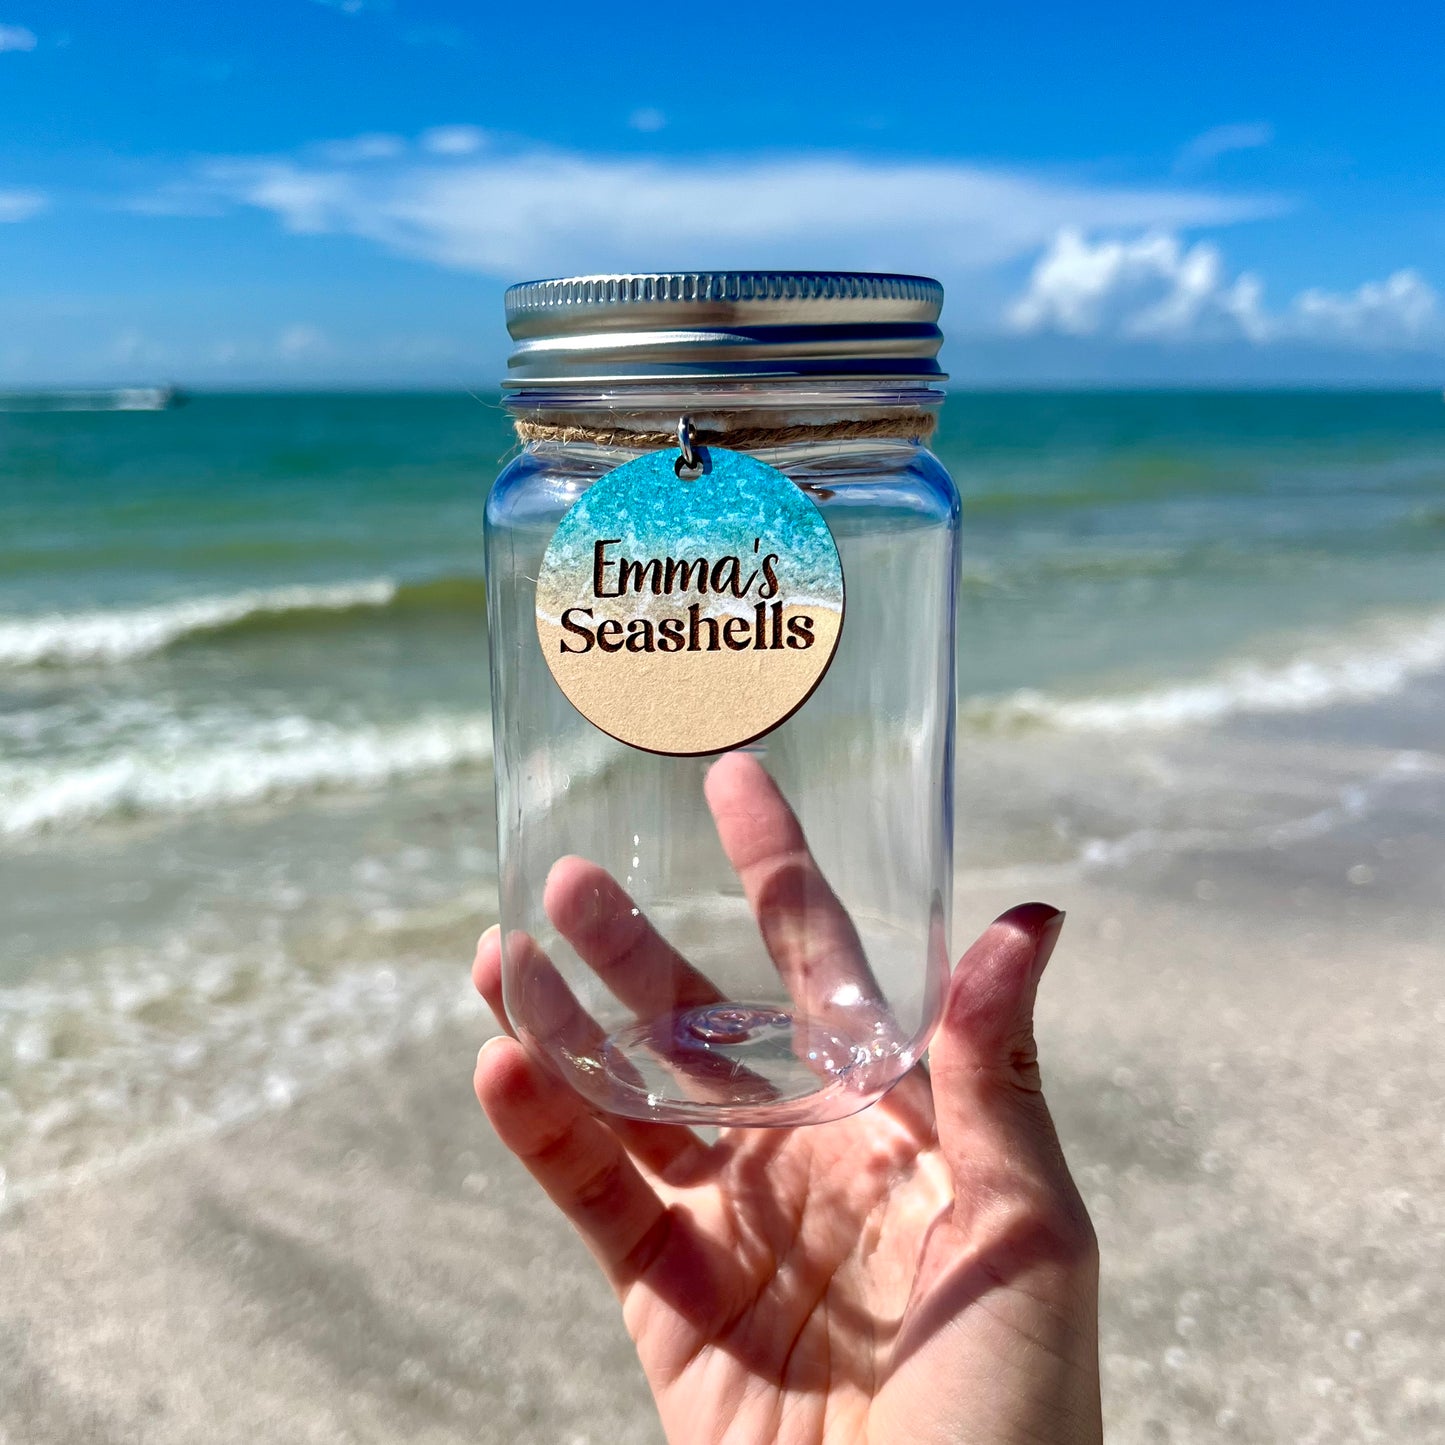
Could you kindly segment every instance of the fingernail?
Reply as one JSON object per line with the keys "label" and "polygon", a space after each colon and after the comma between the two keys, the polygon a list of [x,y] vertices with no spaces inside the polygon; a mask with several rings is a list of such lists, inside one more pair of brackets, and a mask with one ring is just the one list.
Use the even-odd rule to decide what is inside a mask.
{"label": "fingernail", "polygon": [[1037,937],[1035,956],[1035,976],[1041,973],[1046,966],[1058,941],[1067,913],[1061,909],[1055,909],[1050,917],[1043,922]]}
{"label": "fingernail", "polygon": [[500,933],[500,923],[494,923],[486,928],[480,937],[478,946],[485,944],[489,938]]}

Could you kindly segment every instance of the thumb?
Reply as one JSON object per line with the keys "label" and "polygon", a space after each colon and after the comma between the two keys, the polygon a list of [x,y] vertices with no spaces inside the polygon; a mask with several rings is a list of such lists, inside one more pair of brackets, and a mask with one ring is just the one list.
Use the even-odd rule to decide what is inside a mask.
{"label": "thumb", "polygon": [[942,1021],[929,1055],[940,1145],[953,1170],[959,1201],[1016,1198],[1021,1191],[1042,1205],[1071,1204],[1078,1199],[1042,1094],[1033,1026],[1034,1003],[1039,980],[1058,939],[1065,914],[1040,902],[1013,907],[994,922],[964,955],[952,977]]}

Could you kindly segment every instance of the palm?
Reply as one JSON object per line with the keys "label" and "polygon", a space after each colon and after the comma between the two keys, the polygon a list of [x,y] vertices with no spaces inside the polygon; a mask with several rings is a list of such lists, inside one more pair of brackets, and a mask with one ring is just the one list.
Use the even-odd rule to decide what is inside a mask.
{"label": "palm", "polygon": [[675,1208],[672,1227],[650,1266],[624,1294],[624,1314],[667,1425],[727,1420],[740,1440],[867,1439],[869,1424],[899,1412],[905,1372],[890,1368],[894,1344],[914,1294],[927,1288],[924,1266],[935,1227],[948,1228],[952,1194],[936,1146],[889,1101],[853,1120],[783,1134],[736,1131],[722,1138],[704,1180],[661,1185]]}
{"label": "palm", "polygon": [[[736,1131],[722,1138],[699,1181],[684,1171],[658,1189],[669,1204],[670,1227],[637,1279],[621,1291],[626,1319],[670,1437],[797,1442],[919,1439],[920,1415],[951,1402],[936,1398],[941,1377],[977,1424],[1010,1404],[997,1385],[998,1363],[1050,1330],[1055,1316],[1068,1313],[1067,1295],[1050,1304],[1007,1275],[1022,1265],[1035,1285],[1052,1267],[1041,1237],[1031,1260],[978,1239],[956,1221],[952,1173],[934,1136],[926,1082],[917,1076],[868,1113],[843,1122],[785,1133]],[[715,1435],[696,1435],[699,1421],[714,1422]],[[1070,1244],[1062,1236],[1053,1242],[1061,1260]]]}
{"label": "palm", "polygon": [[[590,1114],[579,1097],[507,1039],[492,1041],[478,1059],[477,1092],[500,1134],[577,1227],[616,1289],[670,1441],[1089,1441],[1099,1439],[1094,1241],[1039,1094],[1028,1023],[1034,989],[1063,915],[1028,904],[990,928],[959,966],[930,1059],[868,1111],[834,1123],[795,1129],[729,1129],[711,1146],[685,1127]],[[796,928],[776,885],[781,858],[812,904],[836,905],[832,943],[854,935],[810,861],[795,820],[760,769],[717,767],[709,789],[720,836],[749,894],[775,961],[796,997],[810,986],[816,960],[792,954],[809,930]],[[616,959],[651,976],[665,966],[691,988],[698,977],[666,947],[601,869],[572,858],[554,868],[545,900],[554,924],[626,1001],[628,982]],[[499,931],[483,935],[473,973],[505,1030]],[[845,947],[830,950],[830,966],[865,980],[866,961]],[[595,1027],[567,993],[560,1026],[580,1037]],[[565,989],[533,942],[515,934],[510,946]],[[731,785],[750,790],[734,808]]]}

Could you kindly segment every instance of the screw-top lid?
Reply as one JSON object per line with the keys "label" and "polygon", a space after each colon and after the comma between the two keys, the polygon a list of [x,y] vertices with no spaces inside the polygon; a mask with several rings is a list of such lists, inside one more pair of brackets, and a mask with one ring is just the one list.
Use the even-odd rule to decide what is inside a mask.
{"label": "screw-top lid", "polygon": [[938,325],[944,290],[938,281],[919,276],[871,273],[791,271],[698,271],[690,272],[584,276],[529,282],[509,287],[505,299],[508,331],[516,344],[509,360],[507,388],[658,380],[829,379],[943,380],[936,358],[943,337]]}

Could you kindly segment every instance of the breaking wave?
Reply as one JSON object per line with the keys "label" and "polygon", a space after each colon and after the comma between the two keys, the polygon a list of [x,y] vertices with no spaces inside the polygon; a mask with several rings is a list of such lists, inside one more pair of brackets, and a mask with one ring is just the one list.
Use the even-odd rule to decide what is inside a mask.
{"label": "breaking wave", "polygon": [[1445,668],[1445,609],[1414,618],[1378,620],[1352,631],[1348,637],[1313,643],[1278,661],[1240,660],[1206,677],[1127,693],[1073,698],[1026,689],[1002,698],[982,699],[963,705],[964,723],[984,729],[1044,726],[1077,731],[1126,732],[1218,723],[1236,715],[1291,713],[1385,698],[1401,691],[1411,680]]}
{"label": "breaking wave", "polygon": [[81,824],[149,815],[192,814],[218,807],[270,802],[319,791],[374,788],[397,780],[484,764],[492,757],[491,718],[484,715],[435,715],[404,724],[347,727],[298,716],[251,724],[226,741],[183,745],[161,752],[127,752],[90,762],[0,764],[0,836],[14,837]]}
{"label": "breaking wave", "polygon": [[182,600],[138,608],[0,618],[0,669],[115,664],[149,656],[191,639],[332,620],[354,613],[372,614],[391,609],[453,608],[480,612],[484,607],[484,585],[478,577],[452,577],[409,583],[382,578],[335,584],[296,585]]}

